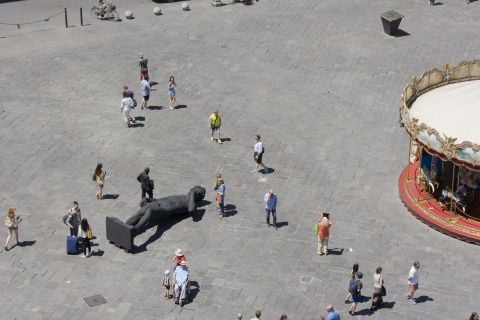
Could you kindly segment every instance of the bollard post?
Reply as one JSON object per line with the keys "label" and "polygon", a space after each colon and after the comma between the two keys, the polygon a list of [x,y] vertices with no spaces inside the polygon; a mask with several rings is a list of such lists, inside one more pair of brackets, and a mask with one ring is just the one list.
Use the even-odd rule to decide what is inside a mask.
{"label": "bollard post", "polygon": [[67,8],[64,8],[65,20],[65,27],[68,28],[68,24],[67,13]]}
{"label": "bollard post", "polygon": [[83,25],[83,11],[81,6],[80,8],[80,21],[82,27]]}

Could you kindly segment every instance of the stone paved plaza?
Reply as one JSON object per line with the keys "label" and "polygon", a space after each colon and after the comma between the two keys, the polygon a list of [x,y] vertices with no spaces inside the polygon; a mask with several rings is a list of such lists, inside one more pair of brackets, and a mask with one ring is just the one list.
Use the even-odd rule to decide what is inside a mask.
{"label": "stone paved plaza", "polygon": [[[480,3],[457,0],[430,7],[426,0],[382,1],[350,0],[261,0],[252,6],[237,4],[214,8],[208,0],[191,0],[189,12],[181,11],[181,2],[155,4],[149,0],[116,0],[119,13],[132,9],[136,19],[111,22],[90,19],[91,0],[27,0],[0,3],[0,23],[18,23],[44,19],[68,8],[71,28],[65,29],[62,14],[46,22],[20,26],[0,25],[0,214],[13,204],[24,220],[20,227],[20,237],[30,245],[0,252],[0,319],[163,319],[233,319],[238,311],[248,320],[261,308],[264,320],[276,320],[285,312],[289,319],[318,320],[331,302],[346,320],[351,317],[344,301],[352,264],[358,262],[364,274],[365,296],[371,296],[371,277],[377,265],[383,267],[387,291],[386,307],[371,315],[368,303],[359,304],[357,319],[467,319],[471,311],[480,311],[480,248],[446,236],[419,222],[405,209],[398,197],[397,180],[408,159],[408,136],[398,123],[401,92],[411,77],[433,67],[479,58],[478,38]],[[186,193],[196,183],[208,188],[207,199],[213,202],[215,173],[222,172],[226,180],[229,215],[220,221],[215,217],[214,203],[201,208],[196,219],[189,218],[151,229],[134,239],[138,248],[133,255],[113,246],[105,239],[105,216],[125,219],[137,210],[141,191],[135,177],[148,165],[156,184],[155,197]],[[193,301],[182,308],[163,298],[162,277],[176,248],[184,249],[190,266],[192,280],[200,285]],[[149,59],[151,80],[158,82],[151,94],[151,109],[133,111],[143,125],[126,129],[119,111],[122,86],[127,83],[140,97],[137,60],[140,51]],[[74,200],[78,200],[97,237],[94,257],[66,256],[65,240],[68,230],[61,220]],[[333,223],[329,245],[334,254],[317,257],[314,223],[323,210],[331,211]],[[278,193],[278,231],[265,227],[262,195],[271,187]],[[411,305],[405,297],[407,272],[416,258],[422,263],[418,305]],[[265,175],[253,173],[252,149],[255,133],[262,134],[266,149],[264,160],[275,172]],[[401,24],[402,37],[384,35],[379,15],[393,8],[405,16]],[[92,172],[100,160],[108,173],[105,193],[119,197],[96,201]],[[207,118],[217,108],[223,115],[222,134],[229,140],[220,145],[211,142]],[[177,83],[177,103],[185,107],[168,111],[167,81],[173,73]],[[90,308],[82,298],[101,294],[108,303]],[[84,7],[86,26],[80,27],[78,7]],[[157,4],[164,11],[160,17],[151,12]],[[3,242],[7,233],[2,219],[0,237]]]}

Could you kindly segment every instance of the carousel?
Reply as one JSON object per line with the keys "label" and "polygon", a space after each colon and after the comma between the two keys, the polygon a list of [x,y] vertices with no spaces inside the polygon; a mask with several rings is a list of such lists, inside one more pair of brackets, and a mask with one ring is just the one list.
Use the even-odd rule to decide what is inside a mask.
{"label": "carousel", "polygon": [[400,112],[400,120],[410,137],[410,148],[408,164],[401,174],[399,181],[400,196],[406,207],[419,219],[438,230],[456,238],[480,245],[480,74],[480,60],[460,62],[457,66],[446,65],[441,69],[433,69],[426,72],[421,76],[413,78],[403,91]]}

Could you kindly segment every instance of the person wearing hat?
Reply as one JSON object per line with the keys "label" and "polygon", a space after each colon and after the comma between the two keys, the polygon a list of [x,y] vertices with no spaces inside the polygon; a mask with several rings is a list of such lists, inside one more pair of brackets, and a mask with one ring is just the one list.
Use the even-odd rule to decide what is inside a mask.
{"label": "person wearing hat", "polygon": [[214,134],[216,130],[218,134],[218,136],[217,142],[222,145],[222,141],[220,136],[221,116],[221,115],[218,110],[216,110],[210,115],[209,119],[209,123],[211,130],[211,140],[214,141]]}
{"label": "person wearing hat", "polygon": [[363,286],[361,280],[363,276],[362,272],[357,272],[355,278],[350,281],[350,285],[349,290],[352,294],[352,301],[353,301],[349,309],[349,314],[351,315],[355,315],[355,311],[358,303],[361,302],[363,298],[361,294],[361,290]]}
{"label": "person wearing hat", "polygon": [[173,279],[174,279],[173,288],[174,286],[174,296],[175,304],[179,304],[183,306],[185,302],[187,297],[187,293],[189,276],[189,271],[187,267],[187,264],[185,260],[180,262],[180,265],[175,268]]}
{"label": "person wearing hat", "polygon": [[140,80],[145,79],[143,78],[148,77],[148,59],[145,59],[142,52],[141,54],[140,52],[139,58],[138,65],[140,68]]}
{"label": "person wearing hat", "polygon": [[331,304],[326,307],[327,315],[327,320],[340,320],[340,316],[338,312],[338,311],[333,308],[333,304],[332,306]]}
{"label": "person wearing hat", "polygon": [[174,270],[177,266],[180,266],[182,261],[185,261],[186,263],[186,257],[184,255],[182,250],[181,249],[177,249],[173,258],[172,257],[172,261],[176,261],[175,262]]}

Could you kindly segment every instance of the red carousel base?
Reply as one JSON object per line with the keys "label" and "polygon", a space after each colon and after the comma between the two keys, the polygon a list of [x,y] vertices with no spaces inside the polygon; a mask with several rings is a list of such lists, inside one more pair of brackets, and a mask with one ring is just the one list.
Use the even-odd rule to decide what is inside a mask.
{"label": "red carousel base", "polygon": [[471,243],[480,244],[480,222],[463,216],[442,208],[439,202],[431,195],[416,184],[416,180],[418,172],[418,162],[407,166],[402,173],[399,179],[399,191],[401,200],[413,215],[423,222],[435,229],[447,235]]}

